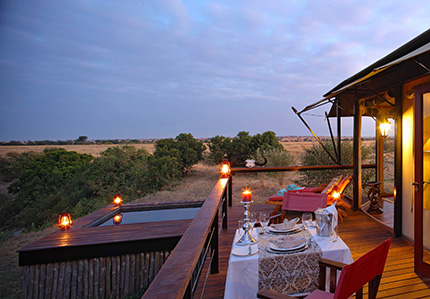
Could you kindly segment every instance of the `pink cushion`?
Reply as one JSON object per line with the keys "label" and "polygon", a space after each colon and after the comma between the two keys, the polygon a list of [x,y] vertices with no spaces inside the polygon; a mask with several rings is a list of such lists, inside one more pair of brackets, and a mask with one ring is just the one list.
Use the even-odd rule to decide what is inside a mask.
{"label": "pink cushion", "polygon": [[307,299],[330,299],[334,298],[334,294],[322,291],[323,290],[314,290],[311,294],[304,298]]}
{"label": "pink cushion", "polygon": [[283,200],[283,196],[274,195],[268,198],[270,199],[268,200],[273,201],[281,201]]}
{"label": "pink cushion", "polygon": [[296,211],[313,212],[319,208],[325,208],[327,205],[327,194],[316,193],[308,192],[288,192],[284,194],[282,209],[285,210]]}

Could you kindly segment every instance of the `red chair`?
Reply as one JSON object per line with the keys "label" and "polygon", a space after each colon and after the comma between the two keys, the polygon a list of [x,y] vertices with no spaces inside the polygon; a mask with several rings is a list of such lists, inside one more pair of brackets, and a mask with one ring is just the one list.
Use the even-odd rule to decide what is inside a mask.
{"label": "red chair", "polygon": [[[367,253],[351,264],[347,265],[341,263],[324,260],[320,261],[319,289],[312,292],[306,299],[323,299],[327,298],[340,299],[344,299],[349,298],[352,294],[356,293],[356,298],[362,298],[363,286],[369,282],[369,290],[368,299],[375,299],[376,297],[391,242],[391,237],[384,242],[371,251]],[[291,299],[295,298],[269,290],[262,290],[257,293],[257,297],[263,299],[272,299],[276,298]],[[326,272],[327,266],[330,270],[330,291],[335,293],[325,292]],[[336,270],[341,270],[337,288],[336,285]]]}
{"label": "red chair", "polygon": [[282,210],[295,211],[309,212],[313,212],[319,208],[325,208],[327,205],[327,193],[298,192],[285,192],[283,199]]}
{"label": "red chair", "polygon": [[274,215],[280,212],[282,207],[284,217],[287,210],[291,211],[312,212],[319,208],[324,208],[329,205],[331,205],[335,202],[337,202],[336,209],[337,207],[341,222],[344,217],[347,217],[347,212],[350,208],[349,204],[340,198],[347,197],[342,194],[352,179],[352,176],[349,175],[344,177],[339,176],[332,179],[330,183],[316,188],[309,187],[299,190],[284,192],[283,196],[274,195],[264,202],[267,204],[271,204],[276,206],[271,215]]}

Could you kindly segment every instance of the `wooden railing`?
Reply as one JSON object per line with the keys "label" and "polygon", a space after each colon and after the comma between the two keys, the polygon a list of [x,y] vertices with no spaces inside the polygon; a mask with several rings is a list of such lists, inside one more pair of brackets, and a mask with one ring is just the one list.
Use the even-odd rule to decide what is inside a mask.
{"label": "wooden railing", "polygon": [[218,222],[219,210],[221,207],[222,223],[223,229],[227,228],[227,186],[229,179],[219,179],[192,222],[147,290],[142,298],[192,298],[206,258],[210,258],[210,273],[218,273]]}

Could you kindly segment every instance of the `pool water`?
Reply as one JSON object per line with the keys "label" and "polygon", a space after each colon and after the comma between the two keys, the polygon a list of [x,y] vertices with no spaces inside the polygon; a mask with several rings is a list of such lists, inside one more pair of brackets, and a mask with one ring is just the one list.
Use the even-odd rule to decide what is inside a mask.
{"label": "pool water", "polygon": [[[122,216],[122,220],[120,225],[123,224],[139,223],[154,222],[176,220],[193,219],[200,209],[200,207],[195,208],[181,208],[169,209],[151,210],[137,211],[121,212]],[[114,225],[112,217],[98,226],[107,226]]]}

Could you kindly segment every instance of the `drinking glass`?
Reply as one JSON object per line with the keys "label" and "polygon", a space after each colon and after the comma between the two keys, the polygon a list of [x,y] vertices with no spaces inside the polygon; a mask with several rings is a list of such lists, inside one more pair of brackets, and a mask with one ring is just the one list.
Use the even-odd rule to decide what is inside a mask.
{"label": "drinking glass", "polygon": [[257,215],[255,213],[251,213],[250,216],[250,220],[249,220],[251,227],[252,231],[254,227],[257,222]]}
{"label": "drinking glass", "polygon": [[242,219],[243,220],[238,220],[238,234],[241,236],[244,232],[243,228],[244,224],[244,220]]}
{"label": "drinking glass", "polygon": [[312,222],[312,214],[310,213],[303,213],[302,216],[302,224],[304,225],[305,229],[307,229],[311,226]]}
{"label": "drinking glass", "polygon": [[330,237],[330,242],[335,243],[333,242],[337,242],[338,236],[338,226],[336,226],[333,228],[333,232],[331,236]]}
{"label": "drinking glass", "polygon": [[259,220],[261,224],[263,227],[263,232],[265,231],[267,226],[268,226],[270,220],[269,218],[269,214],[267,213],[260,213]]}

